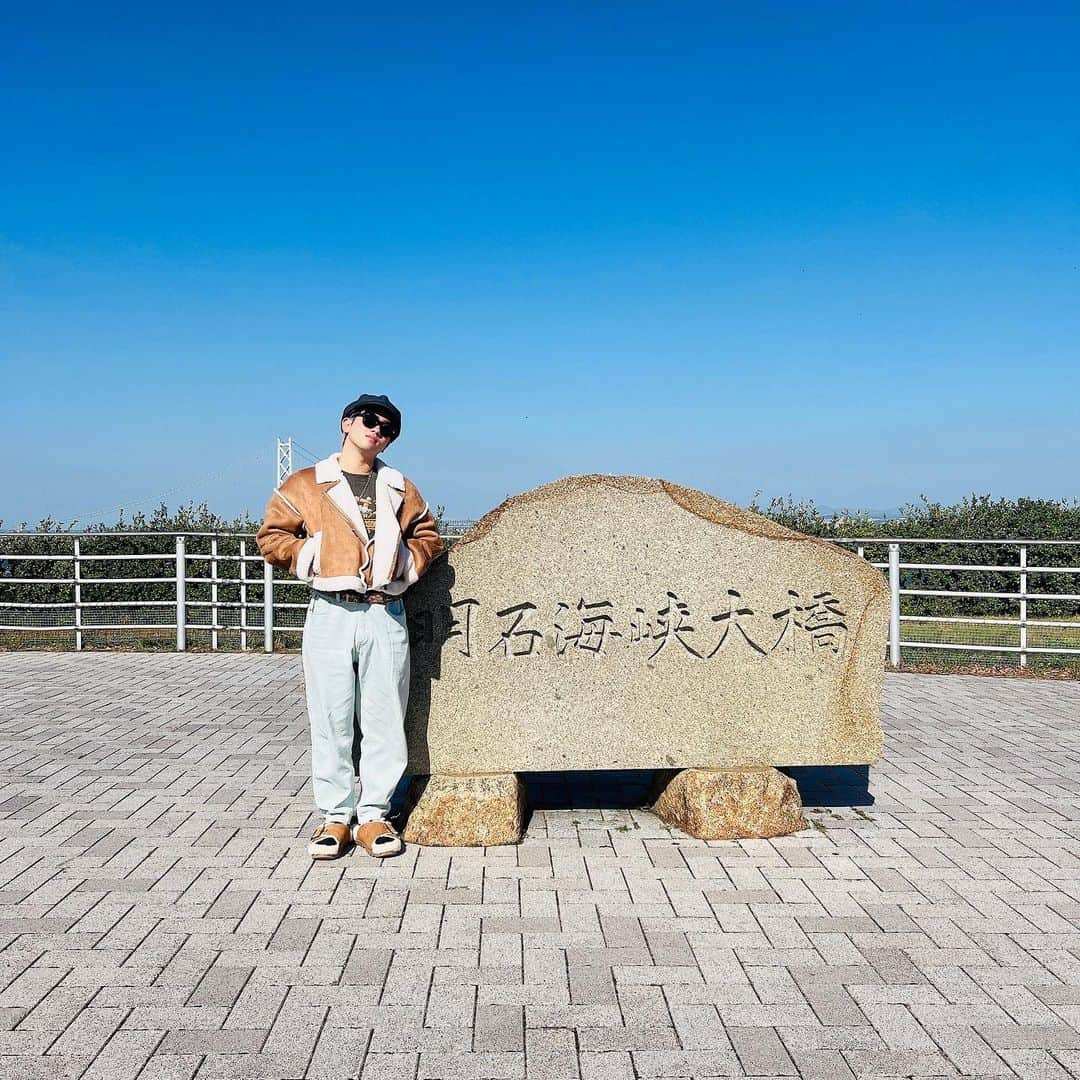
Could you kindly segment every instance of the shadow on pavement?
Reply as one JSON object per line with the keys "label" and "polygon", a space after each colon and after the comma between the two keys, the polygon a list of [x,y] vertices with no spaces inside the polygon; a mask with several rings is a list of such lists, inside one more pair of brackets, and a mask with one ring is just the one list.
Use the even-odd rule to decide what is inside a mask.
{"label": "shadow on pavement", "polygon": [[[636,809],[648,806],[654,770],[569,770],[561,772],[522,772],[520,776],[526,787],[529,810]],[[811,766],[785,767],[780,770],[795,779],[805,807],[869,806],[875,801],[869,790],[869,765],[849,766]],[[400,814],[403,810],[410,777],[405,777],[396,792],[392,806],[393,813]]]}
{"label": "shadow on pavement", "polygon": [[869,765],[849,765],[845,766],[808,766],[784,767],[779,770],[796,781],[804,807],[840,807],[866,806],[874,804],[874,797],[869,791]]}

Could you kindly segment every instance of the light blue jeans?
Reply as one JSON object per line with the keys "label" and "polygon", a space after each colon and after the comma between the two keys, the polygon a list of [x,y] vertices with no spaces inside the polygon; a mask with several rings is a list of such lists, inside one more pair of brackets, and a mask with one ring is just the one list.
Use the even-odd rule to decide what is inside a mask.
{"label": "light blue jeans", "polygon": [[[409,642],[403,601],[399,598],[385,605],[349,603],[312,591],[303,634],[302,654],[311,737],[312,784],[315,804],[326,820],[348,824],[354,815],[359,823],[383,819],[388,815],[391,797],[408,764],[404,722],[409,689]],[[359,794],[354,783],[352,762],[354,712],[360,723]]]}

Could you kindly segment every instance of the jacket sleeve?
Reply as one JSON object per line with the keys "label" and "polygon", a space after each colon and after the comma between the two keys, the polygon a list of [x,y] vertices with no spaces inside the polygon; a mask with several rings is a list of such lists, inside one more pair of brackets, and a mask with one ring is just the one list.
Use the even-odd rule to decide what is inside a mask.
{"label": "jacket sleeve", "polygon": [[275,489],[267,505],[263,523],[256,536],[256,542],[265,562],[296,575],[298,556],[305,543],[306,533],[303,516],[295,503],[279,489]]}
{"label": "jacket sleeve", "polygon": [[437,521],[413,484],[407,481],[405,498],[403,506],[402,541],[409,554],[409,566],[405,568],[405,577],[411,582],[419,579],[443,551],[443,544],[439,535]]}

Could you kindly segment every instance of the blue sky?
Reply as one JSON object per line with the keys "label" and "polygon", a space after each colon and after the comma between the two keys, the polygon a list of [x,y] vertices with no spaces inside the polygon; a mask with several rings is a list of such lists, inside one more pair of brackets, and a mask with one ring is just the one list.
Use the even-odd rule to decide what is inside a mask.
{"label": "blue sky", "polygon": [[0,516],[7,525],[44,516],[112,519],[116,509],[203,499],[219,512],[260,514],[272,483],[274,436],[290,434],[318,455],[336,449],[340,406],[360,392],[389,393],[405,414],[404,436],[387,456],[453,517],[476,517],[507,495],[573,472],[657,475],[745,504],[758,489],[839,507],[890,508],[920,495],[951,502],[970,492],[1071,498],[1078,494],[1080,350],[1080,12],[1074,4],[656,4],[432,5],[394,16],[355,3],[316,18],[273,5],[54,7],[0,14],[0,357],[4,390]]}

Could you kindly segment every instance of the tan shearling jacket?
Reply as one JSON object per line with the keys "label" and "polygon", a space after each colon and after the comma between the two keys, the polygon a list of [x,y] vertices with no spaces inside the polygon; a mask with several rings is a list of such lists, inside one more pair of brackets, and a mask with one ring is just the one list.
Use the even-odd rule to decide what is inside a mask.
{"label": "tan shearling jacket", "polygon": [[434,516],[414,485],[397,470],[378,460],[375,481],[376,526],[371,537],[340,465],[340,455],[335,454],[291,475],[272,493],[256,541],[265,561],[288,571],[320,591],[372,589],[399,596],[425,572],[443,548]]}

